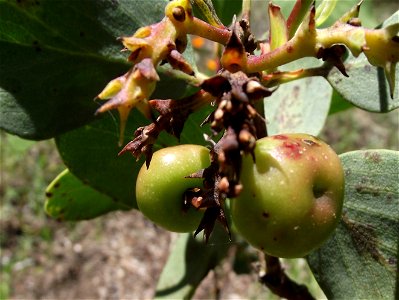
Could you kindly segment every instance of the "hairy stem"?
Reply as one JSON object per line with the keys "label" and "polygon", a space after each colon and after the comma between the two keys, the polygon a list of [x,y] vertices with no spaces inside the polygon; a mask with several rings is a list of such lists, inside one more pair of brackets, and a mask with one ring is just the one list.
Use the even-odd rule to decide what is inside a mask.
{"label": "hairy stem", "polygon": [[278,71],[268,74],[263,75],[261,79],[262,84],[267,87],[273,87],[281,84],[286,83],[300,79],[305,78],[311,77],[318,76],[326,77],[333,67],[333,65],[326,63],[321,66],[312,68],[295,70],[296,71]]}
{"label": "hairy stem", "polygon": [[231,31],[225,28],[222,28],[213,26],[206,22],[194,17],[191,25],[187,29],[187,33],[199,36],[209,40],[214,41],[220,43],[224,45],[228,43],[227,42],[231,35]]}

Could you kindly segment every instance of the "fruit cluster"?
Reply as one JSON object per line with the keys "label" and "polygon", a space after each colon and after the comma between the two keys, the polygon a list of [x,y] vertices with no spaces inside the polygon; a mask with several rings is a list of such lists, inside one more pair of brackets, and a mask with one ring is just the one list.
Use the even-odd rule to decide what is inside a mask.
{"label": "fruit cluster", "polygon": [[[344,175],[339,158],[329,146],[315,137],[304,134],[286,134],[262,138],[257,141],[253,157],[249,155],[244,156],[241,172],[242,190],[238,197],[230,199],[230,209],[232,225],[250,244],[272,256],[285,257],[302,257],[320,245],[334,230],[341,216],[344,188]],[[196,229],[205,212],[197,205],[188,201],[190,192],[198,194],[206,185],[206,180],[200,180],[189,175],[206,170],[210,164],[210,152],[206,147],[195,145],[182,145],[162,149],[155,152],[149,168],[144,165],[140,171],[136,185],[136,197],[140,211],[155,223],[171,231],[184,232],[191,232]]]}
{"label": "fruit cluster", "polygon": [[[133,140],[126,145],[120,153],[131,152],[137,159],[143,155],[147,159],[139,174],[136,185],[136,197],[140,210],[156,223],[172,231],[195,231],[195,235],[203,231],[207,241],[218,220],[230,235],[230,228],[234,228],[254,246],[273,256],[288,257],[302,256],[321,244],[337,225],[341,215],[344,185],[343,172],[339,159],[329,146],[312,136],[301,134],[287,134],[268,137],[262,100],[273,93],[271,87],[296,79],[312,76],[326,76],[334,66],[347,77],[343,59],[348,49],[356,58],[363,52],[371,64],[384,68],[392,95],[394,87],[395,66],[399,59],[398,24],[391,25],[383,29],[371,30],[362,27],[358,18],[360,3],[340,18],[331,27],[317,29],[327,16],[317,13],[314,2],[298,0],[286,21],[278,7],[270,3],[269,8],[270,32],[267,40],[258,42],[250,31],[249,14],[245,9],[249,2],[244,2],[242,20],[234,20],[230,28],[223,25],[213,9],[211,1],[172,0],[165,6],[165,16],[160,22],[138,29],[133,36],[120,38],[134,66],[126,74],[111,81],[99,95],[100,99],[108,100],[97,112],[118,109],[121,121],[121,139],[129,112],[136,106],[152,123],[135,131]],[[207,139],[210,148],[193,145],[185,145],[168,148],[153,153],[153,146],[162,130],[179,138],[185,123],[191,113],[206,105],[214,108],[202,124],[209,123],[212,133]],[[200,74],[184,59],[188,33],[224,45],[220,55],[218,72],[210,77]],[[169,74],[185,80],[199,90],[184,99],[150,99],[159,78],[157,68],[166,63],[170,64]],[[321,67],[282,72],[277,67],[305,57],[312,57],[326,61]],[[205,21],[193,15],[192,2],[204,13]],[[230,201],[230,212],[226,212],[226,201]],[[231,214],[232,223],[228,222],[227,214]],[[332,5],[327,0],[323,5]]]}

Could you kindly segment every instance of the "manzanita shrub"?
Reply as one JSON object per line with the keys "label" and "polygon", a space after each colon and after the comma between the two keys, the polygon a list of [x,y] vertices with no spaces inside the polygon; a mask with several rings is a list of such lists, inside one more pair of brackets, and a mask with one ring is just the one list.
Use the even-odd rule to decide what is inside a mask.
{"label": "manzanita shrub", "polygon": [[[0,127],[9,133],[35,140],[54,138],[67,169],[50,184],[46,192],[45,211],[58,220],[86,220],[117,210],[139,209],[156,223],[173,231],[183,231],[172,251],[156,288],[155,298],[189,298],[206,275],[225,257],[234,241],[245,239],[265,256],[265,273],[258,279],[278,295],[290,299],[312,299],[309,291],[289,278],[282,268],[278,257],[305,257],[318,283],[329,298],[374,299],[398,297],[399,190],[398,185],[399,153],[391,150],[362,150],[336,155],[330,147],[317,138],[328,115],[354,105],[368,111],[384,113],[399,107],[396,65],[399,59],[399,12],[395,13],[375,29],[364,27],[359,16],[362,3],[355,3],[338,17],[333,11],[343,3],[335,0],[313,1],[272,1],[264,13],[269,22],[268,31],[258,40],[251,31],[251,1],[193,0],[109,1],[1,0],[0,5],[0,102]],[[216,43],[213,67],[205,70],[197,66],[191,42],[194,38],[201,42],[208,40]],[[193,237],[202,232],[204,239],[199,241]],[[117,130],[114,111],[119,115]],[[279,4],[287,9],[284,13]]]}

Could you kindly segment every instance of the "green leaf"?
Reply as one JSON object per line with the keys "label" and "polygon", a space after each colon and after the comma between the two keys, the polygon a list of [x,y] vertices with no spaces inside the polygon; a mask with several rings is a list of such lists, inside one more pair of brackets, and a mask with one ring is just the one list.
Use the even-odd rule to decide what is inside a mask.
{"label": "green leaf", "polygon": [[227,26],[232,23],[233,17],[234,15],[238,15],[240,13],[242,4],[242,0],[212,0],[213,4],[218,16],[224,25]]}
{"label": "green leaf", "polygon": [[[373,112],[387,112],[395,109],[399,107],[399,89],[395,87],[392,99],[390,96],[389,84],[382,68],[371,66],[365,55],[363,54],[356,58],[350,55],[344,63],[349,78],[344,77],[336,68],[333,68],[326,78],[329,82],[338,92],[344,98],[353,104],[363,109]],[[398,22],[399,14],[399,10],[380,26],[385,27]],[[397,68],[395,74],[396,78],[399,78],[399,68]]]}
{"label": "green leaf", "polygon": [[[333,91],[324,78],[320,77],[310,77],[280,85],[271,97],[265,98],[264,103],[265,114],[267,122],[268,135],[271,135],[280,133],[299,132],[318,135],[323,127],[328,115]],[[281,68],[281,70],[293,70],[308,67],[313,67],[320,62],[313,59],[302,59],[300,61],[288,64]]]}
{"label": "green leaf", "polygon": [[[386,112],[391,111],[399,107],[399,92],[396,87],[393,98],[390,97],[390,93],[388,81],[386,80],[383,68],[377,68],[371,65],[362,53],[357,59],[352,56],[346,60],[344,64],[348,74],[349,78],[344,77],[336,68],[333,68],[326,78],[329,82],[337,91],[341,96],[354,105],[365,110],[373,112]],[[399,68],[396,71],[396,78],[399,78]]]}
{"label": "green leaf", "polygon": [[289,35],[287,25],[283,15],[282,14],[279,6],[274,5],[270,3],[268,8],[269,18],[270,46],[270,50],[273,50],[285,44],[288,40]]}
{"label": "green leaf", "polygon": [[48,187],[46,191],[46,195],[45,210],[48,215],[59,220],[75,221],[91,219],[109,212],[120,209],[126,209],[126,206],[115,201],[111,198],[97,191],[81,181],[69,172],[69,170],[65,170],[58,175]]}
{"label": "green leaf", "polygon": [[323,0],[320,5],[317,6],[316,11],[315,19],[317,27],[321,25],[329,18],[333,11],[336,5],[337,1],[338,0]]}
{"label": "green leaf", "polygon": [[[70,171],[82,181],[86,183],[109,196],[113,199],[131,208],[137,208],[135,197],[135,184],[138,172],[143,163],[142,158],[138,163],[133,156],[126,154],[118,157],[118,152],[122,149],[118,147],[118,121],[112,114],[108,114],[102,118],[83,127],[59,136],[56,139],[58,149],[64,162]],[[189,143],[204,144],[203,129],[199,127],[200,121],[204,119],[207,113],[209,113],[209,106],[194,114],[187,120],[181,136],[181,143]],[[126,130],[124,144],[128,143],[132,137],[136,129],[149,123],[138,111],[134,111],[129,118]],[[163,147],[173,145],[178,143],[177,139],[165,133],[160,136],[154,146],[154,151]]]}
{"label": "green leaf", "polygon": [[120,51],[123,47],[115,38],[122,36],[132,35],[139,27],[160,21],[163,17],[166,0],[138,1],[55,1],[51,0],[31,1],[21,1],[1,0],[0,8],[0,127],[11,133],[30,139],[45,139],[86,124],[94,119],[94,112],[99,106],[91,100],[101,91],[108,81],[127,72],[129,67]]}
{"label": "green leaf", "polygon": [[354,107],[353,104],[352,104],[344,99],[336,90],[333,90],[333,93],[330,106],[329,115],[331,115]]}
{"label": "green leaf", "polygon": [[345,170],[345,197],[343,218],[333,236],[318,250],[308,256],[308,261],[317,280],[327,297],[333,299],[394,299],[395,288],[398,278],[397,263],[398,259],[399,231],[399,152],[388,150],[364,150],[345,153],[340,156]]}
{"label": "green leaf", "polygon": [[207,245],[202,239],[194,239],[191,233],[181,234],[175,242],[157,285],[155,299],[190,299],[198,286],[211,269],[215,267],[226,254],[230,244],[227,233],[217,225]]}
{"label": "green leaf", "polygon": [[[118,152],[121,150],[118,146],[118,121],[112,114],[107,114],[104,118],[57,137],[56,141],[59,152],[65,164],[71,172],[82,181],[129,207],[136,208],[134,187],[136,178],[143,161],[136,162],[134,157],[128,155],[118,156]],[[130,117],[126,131],[130,135],[138,127],[148,123],[141,114],[136,111]],[[127,143],[127,136],[124,141]]]}

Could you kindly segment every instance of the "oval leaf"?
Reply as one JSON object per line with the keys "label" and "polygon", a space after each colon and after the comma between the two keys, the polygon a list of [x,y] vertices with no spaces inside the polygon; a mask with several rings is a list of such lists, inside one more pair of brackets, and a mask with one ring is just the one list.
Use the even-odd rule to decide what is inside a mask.
{"label": "oval leaf", "polygon": [[[363,54],[356,58],[350,56],[344,63],[349,78],[344,77],[336,68],[333,68],[326,78],[332,86],[348,101],[362,109],[373,112],[387,112],[395,109],[399,107],[399,92],[397,86],[394,91],[393,98],[390,97],[390,92],[389,85],[382,68],[378,68],[371,65]],[[396,70],[396,78],[399,78],[399,67]]]}
{"label": "oval leaf", "polygon": [[48,187],[46,191],[46,195],[45,210],[48,215],[59,220],[75,221],[91,219],[109,212],[120,209],[126,209],[126,206],[116,202],[111,198],[95,190],[81,181],[69,172],[69,170],[65,170],[61,173],[60,173]]}
{"label": "oval leaf", "polygon": [[125,63],[125,58],[121,53],[122,46],[115,38],[122,36],[131,35],[139,27],[160,21],[164,14],[165,0],[139,1],[57,1],[43,0],[39,1],[0,1],[0,8],[0,127],[11,133],[32,139],[45,139],[81,126],[95,119],[93,114],[99,106],[91,100],[101,91],[108,81],[127,72],[130,65]]}
{"label": "oval leaf", "polygon": [[320,77],[310,77],[312,78],[301,79],[296,81],[281,85],[275,93],[269,98],[265,98],[264,102],[268,133],[270,135],[281,133],[300,132],[306,133],[314,135],[318,135],[323,127],[329,112],[332,94],[332,89],[324,79]]}
{"label": "oval leaf", "polygon": [[[110,113],[103,118],[78,129],[71,131],[56,138],[56,143],[60,154],[65,164],[71,172],[81,180],[98,190],[129,207],[136,208],[134,187],[136,178],[143,161],[136,162],[134,157],[129,155],[125,155],[118,157],[118,153],[121,149],[118,146],[118,121]],[[136,111],[131,116],[126,129],[126,133],[131,133],[138,127],[148,123],[142,115]],[[125,141],[127,144],[127,139],[125,136]]]}
{"label": "oval leaf", "polygon": [[347,101],[335,90],[333,90],[333,95],[331,101],[330,109],[329,111],[329,115],[331,115],[354,107],[351,103]]}
{"label": "oval leaf", "polygon": [[399,151],[383,150],[364,150],[345,153],[340,156],[345,170],[345,197],[343,218],[333,236],[318,250],[308,255],[308,261],[317,280],[327,297],[333,299],[393,299],[398,275],[397,267],[399,238],[399,187],[398,183],[399,157]]}

